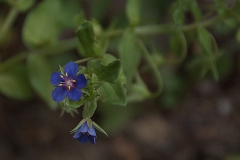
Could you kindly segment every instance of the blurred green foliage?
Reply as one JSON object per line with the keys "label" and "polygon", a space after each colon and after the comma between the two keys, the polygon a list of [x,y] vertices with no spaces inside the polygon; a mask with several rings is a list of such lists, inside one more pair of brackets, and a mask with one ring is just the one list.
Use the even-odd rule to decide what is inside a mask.
{"label": "blurred green foliage", "polygon": [[[25,100],[38,96],[52,109],[57,109],[57,105],[51,98],[51,92],[53,88],[49,81],[50,74],[60,65],[64,65],[67,61],[74,61],[82,63],[87,62],[85,73],[91,73],[91,80],[95,78],[102,82],[99,90],[100,96],[89,103],[93,108],[92,115],[97,107],[97,99],[109,104],[100,103],[99,112],[103,126],[106,126],[108,132],[114,132],[131,118],[137,111],[131,108],[132,105],[153,98],[157,99],[161,107],[177,107],[187,89],[204,77],[211,77],[217,81],[221,81],[227,78],[233,70],[234,53],[239,49],[240,30],[238,25],[240,20],[239,0],[233,1],[216,0],[209,2],[193,0],[152,0],[148,1],[140,0],[113,1],[107,0],[98,1],[58,0],[43,0],[39,1],[29,0],[0,0],[0,14],[9,13],[5,16],[0,15],[0,37],[1,57],[5,57],[0,63],[0,93],[12,99]],[[22,29],[20,35],[22,40],[19,45],[24,44],[25,51],[19,53],[17,48],[15,53],[8,56],[7,45],[12,43],[13,39],[10,35],[17,36],[16,31]],[[14,24],[20,14],[24,14],[23,23],[19,26]],[[127,106],[120,108],[114,105]],[[74,109],[77,104],[72,104]],[[95,91],[89,94],[95,95]],[[86,117],[84,112],[82,117]]]}

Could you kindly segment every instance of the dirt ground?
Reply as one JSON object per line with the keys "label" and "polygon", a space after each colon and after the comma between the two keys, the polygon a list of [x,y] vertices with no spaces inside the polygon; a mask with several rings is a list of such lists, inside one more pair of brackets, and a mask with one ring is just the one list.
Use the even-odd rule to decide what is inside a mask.
{"label": "dirt ground", "polygon": [[[50,160],[54,159],[58,160],[69,159],[95,160],[100,159],[119,160],[123,159],[130,160],[138,160],[142,159],[151,160],[214,160],[229,159],[227,155],[234,155],[240,152],[240,111],[239,107],[240,101],[239,97],[240,89],[240,82],[238,77],[225,85],[217,83],[209,79],[204,79],[184,96],[182,106],[172,110],[150,110],[135,116],[117,133],[106,137],[98,131],[97,144],[93,145],[89,143],[83,145],[71,137],[73,136],[68,133],[78,123],[79,119],[66,115],[60,118],[60,111],[51,111],[44,103],[37,99],[27,102],[14,101],[2,96],[0,98],[1,107],[0,110],[0,159],[8,160],[24,160],[28,159],[41,160]],[[141,104],[147,107],[156,103],[151,101]]]}

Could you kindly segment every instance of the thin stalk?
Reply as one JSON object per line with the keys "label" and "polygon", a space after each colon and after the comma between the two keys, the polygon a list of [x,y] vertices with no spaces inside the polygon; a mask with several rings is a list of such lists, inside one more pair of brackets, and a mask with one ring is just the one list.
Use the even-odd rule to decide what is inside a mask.
{"label": "thin stalk", "polygon": [[26,52],[22,52],[7,60],[0,64],[0,73],[3,72],[9,68],[23,61],[27,58],[28,54],[41,54],[43,56],[53,55],[57,55],[61,53],[65,52],[72,49],[76,47],[77,40],[76,38],[72,38],[72,39],[62,41],[55,45],[50,47],[36,50]]}
{"label": "thin stalk", "polygon": [[158,85],[157,91],[156,91],[150,95],[151,98],[155,98],[161,94],[163,86],[163,82],[162,77],[159,71],[157,66],[154,61],[152,57],[145,46],[143,42],[139,39],[139,45],[142,51],[143,51],[143,55],[147,61],[150,66],[152,70],[154,75],[155,75],[157,82],[157,87]]}
{"label": "thin stalk", "polygon": [[0,45],[4,39],[5,35],[7,34],[9,30],[12,26],[18,14],[18,10],[14,8],[13,7],[7,16],[6,19],[3,24],[0,31]]}
{"label": "thin stalk", "polygon": [[88,58],[86,58],[75,61],[75,63],[80,64],[88,61],[94,58],[90,57]]}
{"label": "thin stalk", "polygon": [[[161,25],[157,25],[139,26],[134,28],[134,32],[139,36],[148,36],[152,35],[157,34],[167,33],[175,31],[179,29],[178,27],[172,24],[159,24]],[[192,23],[192,24],[185,25],[182,27],[182,31],[189,31],[195,29],[199,27],[207,27],[212,25],[218,22],[221,19],[218,17],[214,17],[214,18],[204,21]],[[110,37],[115,37],[121,35],[126,30],[122,29],[115,29],[117,30],[112,30],[101,33],[105,36]],[[99,33],[96,33],[98,36],[102,34]]]}

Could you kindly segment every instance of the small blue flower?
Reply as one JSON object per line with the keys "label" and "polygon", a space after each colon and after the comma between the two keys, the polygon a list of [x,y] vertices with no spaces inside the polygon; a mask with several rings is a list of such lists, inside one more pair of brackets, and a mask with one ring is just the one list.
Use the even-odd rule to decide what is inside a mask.
{"label": "small blue flower", "polygon": [[68,96],[68,98],[74,101],[78,101],[81,97],[82,95],[82,91],[79,89],[85,88],[87,84],[87,80],[84,75],[85,74],[81,74],[77,75],[78,70],[78,66],[76,63],[72,62],[68,62],[65,67],[64,70],[64,74],[63,74],[60,72],[53,72],[51,76],[50,81],[56,87],[52,92],[52,97],[54,101],[59,102],[63,100]]}
{"label": "small blue flower", "polygon": [[82,143],[86,143],[89,140],[92,144],[96,144],[95,140],[96,138],[96,133],[93,125],[92,124],[92,128],[89,128],[87,124],[87,122],[84,122],[78,129],[75,133],[73,137],[74,138],[75,138]]}

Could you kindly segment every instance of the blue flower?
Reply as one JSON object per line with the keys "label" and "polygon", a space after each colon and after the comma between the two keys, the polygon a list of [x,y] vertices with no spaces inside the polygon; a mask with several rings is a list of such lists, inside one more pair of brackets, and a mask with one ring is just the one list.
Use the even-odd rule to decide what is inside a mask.
{"label": "blue flower", "polygon": [[59,102],[63,100],[68,96],[68,98],[74,101],[78,101],[81,97],[82,95],[82,91],[79,89],[85,88],[87,84],[87,80],[84,75],[85,74],[81,74],[77,75],[78,70],[78,66],[76,63],[72,62],[68,62],[65,66],[64,70],[64,74],[63,74],[60,72],[53,72],[51,76],[50,81],[56,87],[52,92],[52,97],[54,101]]}
{"label": "blue flower", "polygon": [[86,143],[89,140],[92,144],[96,144],[95,140],[96,138],[96,134],[93,124],[91,128],[88,127],[87,122],[84,122],[78,129],[75,133],[73,137],[74,138],[75,138],[82,143]]}

